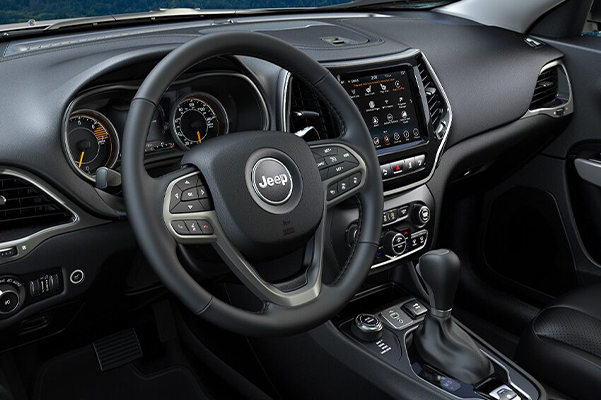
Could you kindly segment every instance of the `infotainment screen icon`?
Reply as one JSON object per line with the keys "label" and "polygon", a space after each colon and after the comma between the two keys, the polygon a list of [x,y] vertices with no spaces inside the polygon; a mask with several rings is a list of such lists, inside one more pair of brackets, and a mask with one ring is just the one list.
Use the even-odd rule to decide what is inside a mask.
{"label": "infotainment screen icon", "polygon": [[415,103],[408,74],[410,70],[399,70],[369,75],[348,75],[340,78],[340,82],[349,95],[353,99],[370,131],[375,148],[384,152],[389,148],[395,148],[399,146],[410,146],[423,141],[426,133],[421,131],[420,126],[416,112]]}

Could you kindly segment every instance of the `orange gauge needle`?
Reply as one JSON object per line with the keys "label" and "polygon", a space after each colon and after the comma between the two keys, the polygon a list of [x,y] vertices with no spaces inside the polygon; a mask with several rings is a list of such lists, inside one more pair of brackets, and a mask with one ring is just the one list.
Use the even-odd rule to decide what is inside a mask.
{"label": "orange gauge needle", "polygon": [[82,151],[81,153],[78,167],[81,168],[82,163],[85,151]]}
{"label": "orange gauge needle", "polygon": [[198,142],[200,145],[201,141],[201,136],[200,131],[197,131]]}

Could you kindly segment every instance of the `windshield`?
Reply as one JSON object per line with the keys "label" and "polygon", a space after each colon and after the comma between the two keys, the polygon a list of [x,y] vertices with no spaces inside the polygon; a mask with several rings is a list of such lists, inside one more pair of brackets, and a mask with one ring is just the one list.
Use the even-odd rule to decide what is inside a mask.
{"label": "windshield", "polygon": [[[71,18],[99,16],[146,12],[163,8],[219,9],[267,9],[313,7],[324,7],[338,5],[346,3],[371,3],[372,0],[361,0],[357,1],[345,0],[198,0],[194,1],[184,0],[114,0],[110,1],[88,0],[0,0],[0,24],[20,23],[27,22],[31,20],[42,21]],[[426,3],[422,0],[403,0],[407,3]],[[430,6],[442,1],[430,1]],[[381,0],[376,3],[386,3],[386,0]],[[393,1],[389,3],[398,3]]]}

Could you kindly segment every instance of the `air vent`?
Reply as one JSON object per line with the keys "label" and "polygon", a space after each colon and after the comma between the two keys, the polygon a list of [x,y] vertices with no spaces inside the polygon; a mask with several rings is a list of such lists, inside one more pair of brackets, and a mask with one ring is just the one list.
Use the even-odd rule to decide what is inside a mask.
{"label": "air vent", "polygon": [[422,57],[420,55],[418,62],[418,70],[425,90],[431,122],[434,129],[436,131],[441,120],[444,111],[442,97]]}
{"label": "air vent", "polygon": [[329,107],[323,102],[313,90],[301,81],[292,77],[290,83],[290,104],[289,127],[289,132],[298,132],[309,126],[313,126],[320,137],[304,137],[308,140],[334,138],[339,136],[339,131],[337,122]]}
{"label": "air vent", "polygon": [[559,92],[558,73],[558,66],[554,66],[541,72],[537,80],[532,101],[529,108],[532,110],[552,106]]}
{"label": "air vent", "polygon": [[45,192],[38,187],[26,180],[12,175],[0,174],[0,242],[14,238],[13,236],[22,237],[52,226],[71,222],[74,216],[66,208]]}

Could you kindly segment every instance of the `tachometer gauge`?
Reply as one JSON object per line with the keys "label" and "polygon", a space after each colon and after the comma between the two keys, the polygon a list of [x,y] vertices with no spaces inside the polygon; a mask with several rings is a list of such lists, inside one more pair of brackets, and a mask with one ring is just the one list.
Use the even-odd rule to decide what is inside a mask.
{"label": "tachometer gauge", "polygon": [[212,96],[205,93],[197,93],[183,97],[179,100],[173,110],[171,121],[174,138],[184,149],[200,144],[204,141],[217,136],[226,134],[228,127],[227,115],[224,108],[219,101]]}
{"label": "tachometer gauge", "polygon": [[75,167],[85,177],[94,181],[97,169],[101,167],[113,167],[117,160],[119,153],[119,140],[115,128],[105,116],[98,112],[90,110],[82,110],[74,112],[70,115],[67,126],[66,142],[66,146],[70,160]]}

